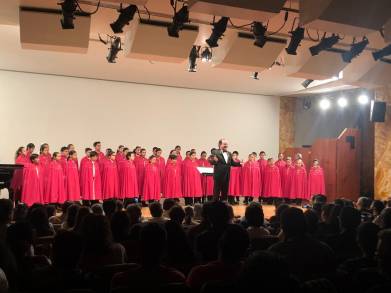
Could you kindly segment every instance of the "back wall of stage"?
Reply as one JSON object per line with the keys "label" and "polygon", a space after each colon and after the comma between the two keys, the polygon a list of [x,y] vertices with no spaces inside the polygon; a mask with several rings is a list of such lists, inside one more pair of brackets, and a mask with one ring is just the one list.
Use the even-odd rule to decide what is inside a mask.
{"label": "back wall of stage", "polygon": [[148,155],[153,146],[162,146],[164,157],[177,144],[181,144],[183,152],[193,147],[199,152],[215,147],[219,138],[226,137],[230,143],[230,151],[239,150],[243,159],[252,151],[264,150],[272,156],[276,156],[279,148],[279,97],[209,91],[139,84],[116,82],[88,79],[16,72],[0,71],[0,163],[13,163],[15,148],[33,141],[37,147],[44,142],[49,143],[52,152],[69,143],[75,144],[81,158],[84,147],[91,146],[93,141],[100,140],[103,148],[116,148],[120,143],[133,148],[138,145],[148,148]]}

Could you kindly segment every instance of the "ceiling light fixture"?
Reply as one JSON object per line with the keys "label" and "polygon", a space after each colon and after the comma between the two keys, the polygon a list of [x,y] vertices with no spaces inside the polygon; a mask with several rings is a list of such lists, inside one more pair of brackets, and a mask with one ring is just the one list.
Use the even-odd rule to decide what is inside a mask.
{"label": "ceiling light fixture", "polygon": [[116,21],[110,24],[110,25],[112,29],[115,34],[121,33],[123,32],[123,28],[125,25],[129,25],[130,21],[132,21],[136,12],[137,12],[137,6],[135,5],[130,5],[126,8],[122,8],[122,4],[121,3],[119,11],[118,9],[119,15]]}
{"label": "ceiling light fixture", "polygon": [[218,47],[218,41],[223,35],[226,30],[228,24],[229,18],[227,17],[222,17],[218,22],[213,24],[213,27],[211,36],[206,41],[206,42],[211,48]]}
{"label": "ceiling light fixture", "polygon": [[77,4],[76,0],[65,0],[57,4],[61,6],[61,10],[62,16],[61,21],[62,29],[74,29],[74,25],[73,20],[75,19],[75,15],[77,6]]}
{"label": "ceiling light fixture", "polygon": [[319,107],[323,110],[328,110],[331,106],[331,101],[329,99],[325,98],[321,99],[319,103]]}
{"label": "ceiling light fixture", "polygon": [[175,12],[172,23],[167,27],[168,35],[171,37],[179,38],[179,31],[183,29],[185,23],[186,23],[190,22],[189,17],[189,13],[187,5],[185,5],[177,12]]}
{"label": "ceiling light fixture", "polygon": [[254,22],[252,25],[252,30],[254,37],[255,40],[254,45],[259,47],[262,48],[263,48],[267,41],[266,35],[267,29],[266,25],[265,27],[261,22]]}
{"label": "ceiling light fixture", "polygon": [[342,53],[342,58],[344,62],[349,63],[353,60],[352,59],[356,57],[361,54],[369,43],[368,39],[365,37],[363,37],[363,40],[357,43],[353,43],[349,51]]}
{"label": "ceiling light fixture", "polygon": [[211,62],[212,60],[212,52],[208,47],[204,47],[206,48],[201,52],[201,61],[204,62]]}
{"label": "ceiling light fixture", "polygon": [[315,80],[310,79],[306,79],[308,80],[304,80],[302,83],[302,85],[304,88],[308,88],[308,86]]}
{"label": "ceiling light fixture", "polygon": [[387,45],[389,46],[383,47],[385,48],[379,50],[372,53],[374,60],[377,61],[389,55],[391,55],[391,44]]}
{"label": "ceiling light fixture", "polygon": [[302,27],[297,27],[295,30],[290,32],[291,36],[291,38],[290,42],[288,46],[285,50],[286,50],[287,54],[292,55],[297,55],[297,49],[300,45],[301,41],[304,39],[304,35],[305,29]]}
{"label": "ceiling light fixture", "polygon": [[336,44],[338,43],[339,39],[340,39],[338,35],[332,34],[332,36],[328,37],[323,37],[319,43],[319,44],[316,45],[309,48],[310,51],[312,56],[318,55],[321,51],[325,50],[330,49]]}
{"label": "ceiling light fixture", "polygon": [[189,56],[189,66],[188,71],[191,72],[197,72],[197,58],[199,57],[199,53],[200,47],[194,45],[191,50]]}

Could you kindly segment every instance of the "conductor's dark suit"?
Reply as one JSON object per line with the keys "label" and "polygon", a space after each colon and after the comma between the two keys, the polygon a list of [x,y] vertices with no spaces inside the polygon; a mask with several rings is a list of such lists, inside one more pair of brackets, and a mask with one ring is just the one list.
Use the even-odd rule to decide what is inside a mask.
{"label": "conductor's dark suit", "polygon": [[[241,166],[240,162],[236,162],[232,160],[232,154],[228,151],[226,152],[227,156],[227,161],[224,157],[223,150],[217,149],[212,154],[211,162],[214,166],[214,195],[215,199],[219,199],[220,195],[222,200],[226,200],[227,199],[229,183],[230,169],[231,166]],[[213,160],[213,156],[216,156],[218,160],[216,161]]]}

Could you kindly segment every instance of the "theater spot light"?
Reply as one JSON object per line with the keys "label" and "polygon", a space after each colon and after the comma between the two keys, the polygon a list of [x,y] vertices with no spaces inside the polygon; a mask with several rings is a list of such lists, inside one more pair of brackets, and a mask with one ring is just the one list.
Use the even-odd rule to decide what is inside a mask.
{"label": "theater spot light", "polygon": [[344,108],[348,105],[348,100],[344,97],[340,97],[337,101],[337,102],[339,106],[339,107]]}
{"label": "theater spot light", "polygon": [[302,82],[302,86],[305,88],[309,88],[307,87],[315,80],[308,79]]}
{"label": "theater spot light", "polygon": [[250,76],[251,78],[255,80],[259,80],[259,72],[253,72]]}
{"label": "theater spot light", "polygon": [[369,97],[367,95],[363,94],[358,97],[358,101],[360,104],[365,105],[369,103]]}
{"label": "theater spot light", "polygon": [[285,49],[288,54],[291,55],[297,55],[297,49],[304,38],[304,33],[305,31],[303,27],[297,27],[295,30],[290,32],[291,36],[291,39],[289,44],[287,48]]}
{"label": "theater spot light", "polygon": [[207,47],[202,51],[201,56],[201,61],[204,62],[211,62],[212,60],[212,51]]}
{"label": "theater spot light", "polygon": [[323,110],[328,110],[331,106],[331,101],[329,99],[325,98],[321,99],[319,103],[319,107]]}
{"label": "theater spot light", "polygon": [[258,22],[254,22],[252,25],[252,29],[253,35],[255,40],[254,45],[259,47],[262,48],[263,48],[267,40],[266,35],[265,35],[267,31],[267,27],[262,24],[263,23]]}
{"label": "theater spot light", "polygon": [[372,53],[374,60],[376,61],[387,56],[391,55],[391,44],[389,44],[389,45],[380,50],[376,51]]}
{"label": "theater spot light", "polygon": [[339,40],[339,36],[332,34],[332,36],[328,37],[323,37],[319,43],[318,45],[313,46],[309,49],[312,56],[318,55],[321,51],[329,49],[333,47]]}
{"label": "theater spot light", "polygon": [[110,44],[109,51],[109,52],[106,58],[109,63],[116,63],[117,56],[118,52],[122,50],[121,38],[120,37],[107,35],[107,40],[103,40],[99,34],[99,38],[102,43],[106,45]]}
{"label": "theater spot light", "polygon": [[349,63],[350,63],[352,59],[356,57],[363,52],[365,48],[369,43],[368,39],[365,37],[364,36],[363,40],[357,43],[352,44],[350,50],[347,52],[342,53],[342,58],[344,62]]}
{"label": "theater spot light", "polygon": [[58,4],[61,6],[61,10],[62,16],[61,21],[62,29],[74,29],[74,25],[73,21],[75,18],[75,14],[77,6],[76,0],[64,0]]}
{"label": "theater spot light", "polygon": [[190,52],[189,57],[189,66],[188,71],[191,72],[197,72],[197,58],[199,57],[199,53],[200,47],[196,46],[193,46]]}
{"label": "theater spot light", "polygon": [[114,33],[121,33],[123,32],[123,28],[125,25],[129,25],[130,21],[132,21],[134,17],[134,15],[137,11],[137,6],[135,5],[130,5],[126,8],[122,8],[122,3],[119,10],[118,9],[119,15],[116,21],[110,24],[111,27]]}
{"label": "theater spot light", "polygon": [[167,27],[168,35],[171,37],[179,38],[179,31],[183,29],[184,25],[184,24],[189,22],[189,13],[188,8],[187,6],[183,6],[178,12],[175,12],[172,23]]}
{"label": "theater spot light", "polygon": [[228,23],[229,18],[227,17],[222,17],[218,22],[213,24],[213,27],[211,36],[206,41],[210,48],[218,47],[218,41],[223,35],[226,30]]}

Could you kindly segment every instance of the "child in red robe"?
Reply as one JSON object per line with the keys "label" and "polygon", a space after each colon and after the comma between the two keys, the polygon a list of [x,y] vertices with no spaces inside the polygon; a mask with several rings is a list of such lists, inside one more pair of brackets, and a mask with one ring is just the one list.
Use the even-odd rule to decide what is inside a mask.
{"label": "child in red robe", "polygon": [[123,145],[119,145],[117,149],[117,150],[115,158],[117,165],[118,166],[121,161],[125,160],[125,155],[123,151],[124,150],[124,146]]}
{"label": "child in red robe", "polygon": [[93,202],[97,201],[102,199],[101,181],[98,159],[98,155],[95,151],[91,151],[88,158],[83,162],[83,166],[81,169],[80,175],[81,181],[80,179],[81,189],[81,196],[84,203],[92,201]]}
{"label": "child in red robe", "polygon": [[[231,166],[230,169],[229,189],[228,191],[229,199],[230,203],[238,204],[240,199],[241,193],[241,167],[237,167]],[[239,155],[237,151],[232,152],[232,159],[236,162],[240,162],[238,155]],[[235,198],[236,196],[236,201],[234,200]]]}
{"label": "child in red robe", "polygon": [[[23,184],[23,169],[18,169],[14,172],[10,187],[13,190],[14,194],[15,200],[19,200],[21,197],[22,190]],[[24,147],[19,147],[16,152],[15,157],[15,164],[24,165],[22,166],[29,164],[30,160]]]}
{"label": "child in red robe", "polygon": [[135,152],[127,152],[125,159],[120,162],[118,167],[119,179],[120,185],[119,198],[124,199],[129,199],[129,203],[134,203],[139,196],[139,191],[138,187],[137,182],[136,168],[134,162],[135,156]]}
{"label": "child in red robe", "polygon": [[75,150],[70,150],[69,154],[66,172],[66,184],[67,200],[70,201],[80,201],[80,184],[78,167],[77,162],[78,162],[77,158],[77,154]]}
{"label": "child in red robe", "polygon": [[143,201],[150,201],[148,202],[156,201],[160,200],[161,194],[161,188],[160,175],[158,167],[156,163],[156,157],[152,155],[152,156],[149,157],[149,161],[145,167],[144,182],[142,198]]}
{"label": "child in red robe", "polygon": [[292,174],[290,190],[290,198],[295,199],[304,200],[302,199],[307,199],[309,198],[308,194],[307,177],[307,173],[305,168],[301,159],[297,159],[295,165],[295,169]]}
{"label": "child in red robe", "polygon": [[139,192],[140,195],[144,194],[143,193],[144,182],[145,168],[148,163],[148,159],[146,159],[146,149],[142,148],[144,149],[140,149],[140,153],[137,157],[137,154],[134,161],[135,164],[137,177]]}
{"label": "child in red robe", "polygon": [[181,179],[181,173],[180,168],[178,164],[177,157],[177,155],[172,152],[169,157],[167,161],[166,168],[164,174],[163,187],[162,194],[164,198],[173,198],[178,201],[181,196],[182,198]]}
{"label": "child in red robe", "polygon": [[258,162],[260,167],[261,179],[263,182],[264,174],[265,170],[268,163],[267,164],[266,153],[263,151],[262,150],[259,154],[259,158]]}
{"label": "child in red robe", "polygon": [[[41,174],[44,182],[43,186],[45,187],[47,185],[48,173],[51,160],[51,155],[49,149],[49,145],[46,143],[45,143],[40,146],[39,164],[41,169]],[[42,191],[44,195],[44,190],[42,190]]]}
{"label": "child in red robe", "polygon": [[247,162],[243,165],[242,170],[242,195],[246,197],[244,203],[248,205],[248,202],[253,200],[253,198],[259,198],[261,195],[261,189],[262,183],[261,179],[260,164],[256,160],[254,154],[250,154]]}
{"label": "child in red robe", "polygon": [[281,189],[281,184],[280,173],[279,169],[275,164],[273,159],[271,158],[267,159],[268,164],[265,169],[263,181],[263,186],[262,193],[263,197],[268,198],[277,198],[281,197],[282,192]]}
{"label": "child in red robe", "polygon": [[62,148],[61,146],[61,153],[60,162],[64,172],[64,176],[65,175],[67,167],[67,163],[69,154],[69,151],[67,147],[63,146]]}
{"label": "child in red robe", "polygon": [[162,157],[162,149],[157,147],[156,147],[155,151],[156,155],[156,163],[159,170],[160,177],[161,181],[161,186],[163,187],[164,174],[165,170],[166,163],[164,157]]}
{"label": "child in red robe", "polygon": [[284,159],[284,155],[283,153],[279,153],[278,155],[278,159],[275,163],[275,164],[279,169],[280,173],[280,177],[282,173],[284,168],[285,168],[286,164],[285,160]]}
{"label": "child in red robe", "polygon": [[[202,194],[204,198],[208,198],[212,197],[214,192],[214,181],[213,176],[205,175],[200,174],[201,178],[202,192]],[[201,157],[198,161],[198,166],[211,168],[212,166],[207,157],[207,152],[203,151],[202,150]]]}
{"label": "child in red robe", "polygon": [[101,142],[99,141],[97,141],[93,143],[94,150],[97,154],[98,160],[97,158],[98,164],[100,160],[105,158],[105,156],[103,152],[101,150]]}
{"label": "child in red robe", "polygon": [[47,184],[45,188],[45,192],[44,197],[45,203],[58,203],[63,204],[66,199],[64,175],[63,167],[61,165],[61,156],[59,152],[54,152],[53,155],[52,160],[49,167]]}
{"label": "child in red robe", "polygon": [[[76,151],[74,144],[68,144],[67,146],[69,154],[71,151]],[[76,165],[79,169],[79,164],[77,156],[76,155],[76,159],[75,157],[74,160],[76,164]]]}
{"label": "child in red robe", "polygon": [[104,168],[101,172],[102,176],[101,181],[102,179],[102,196],[104,200],[109,199],[118,198],[119,192],[119,182],[117,166],[115,158],[115,154],[112,150],[108,150],[106,158],[101,165]]}
{"label": "child in red robe", "polygon": [[35,147],[36,146],[32,143],[28,143],[26,147],[26,157],[28,158],[28,162],[30,162],[30,156],[34,153]]}
{"label": "child in red robe", "polygon": [[200,202],[202,195],[202,189],[200,173],[197,168],[198,164],[196,158],[196,152],[189,152],[189,156],[184,160],[182,168],[184,176],[182,180],[183,184],[183,196],[185,199],[185,204],[190,206],[194,202]]}
{"label": "child in red robe", "polygon": [[311,168],[309,172],[308,181],[308,194],[310,198],[314,195],[320,195],[318,194],[324,195],[326,194],[325,187],[324,173],[323,168],[319,165],[319,161],[317,159],[313,160],[313,165]]}
{"label": "child in red robe", "polygon": [[43,195],[43,185],[44,183],[43,178],[42,169],[39,164],[39,156],[36,154],[32,154],[30,158],[31,163],[25,165],[23,172],[23,181],[22,194],[21,201],[28,206],[35,204],[33,203],[37,203],[44,204]]}
{"label": "child in red robe", "polygon": [[295,170],[295,167],[293,166],[291,157],[288,156],[286,159],[286,163],[285,167],[282,170],[280,176],[281,174],[282,194],[283,198],[290,199],[291,199],[290,194],[290,189],[291,185],[292,175]]}

